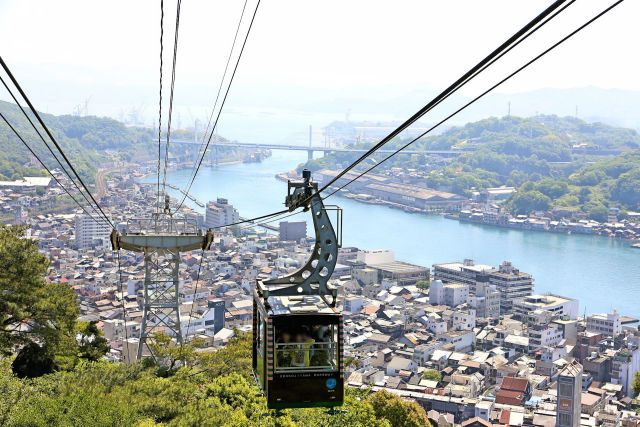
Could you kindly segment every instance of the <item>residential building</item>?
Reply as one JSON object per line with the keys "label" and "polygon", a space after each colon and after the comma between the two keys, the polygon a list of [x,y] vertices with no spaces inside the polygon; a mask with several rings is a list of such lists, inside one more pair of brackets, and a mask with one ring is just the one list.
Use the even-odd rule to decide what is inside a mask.
{"label": "residential building", "polygon": [[475,294],[469,294],[468,301],[469,305],[476,310],[476,316],[479,318],[483,318],[498,317],[500,314],[500,303],[501,295],[496,286],[485,282],[477,282],[475,288]]}
{"label": "residential building", "polygon": [[529,351],[534,352],[539,349],[546,347],[555,347],[560,344],[563,339],[562,330],[554,325],[550,324],[548,325],[534,325],[528,329],[529,345]]}
{"label": "residential building", "polygon": [[557,383],[557,403],[556,426],[563,427],[579,427],[581,424],[581,409],[582,387],[582,380],[583,368],[581,364],[574,360],[566,365],[559,373]]}
{"label": "residential building", "polygon": [[75,232],[76,248],[81,249],[100,248],[107,249],[111,248],[110,235],[112,229],[109,224],[103,221],[98,221],[86,214],[77,215],[75,219]]}
{"label": "residential building", "polygon": [[431,282],[429,290],[429,303],[433,305],[446,305],[451,307],[455,307],[464,303],[466,303],[469,295],[469,287],[467,284],[457,283],[451,283],[443,284],[443,282],[439,280],[435,280]]}
{"label": "residential building", "polygon": [[239,212],[230,204],[229,204],[227,199],[223,198],[218,198],[217,201],[211,201],[206,205],[205,222],[205,228],[217,228],[240,221],[239,220]]}
{"label": "residential building", "polygon": [[448,345],[452,345],[453,351],[460,352],[470,351],[475,342],[475,333],[472,331],[449,331],[437,336],[437,340],[443,343],[444,349]]}
{"label": "residential building", "polygon": [[359,250],[355,259],[359,262],[367,265],[380,264],[385,264],[393,262],[395,259],[395,255],[393,251],[384,249],[386,250]]}
{"label": "residential building", "polygon": [[279,237],[281,241],[294,241],[299,242],[307,236],[307,225],[306,221],[302,220],[303,221],[281,221],[279,224]]}
{"label": "residential building", "polygon": [[495,285],[496,289],[500,294],[500,313],[503,314],[511,313],[514,300],[533,294],[534,280],[531,275],[520,271],[507,261],[504,262],[497,268],[488,265],[476,264],[472,259],[466,259],[462,262],[457,262],[433,265],[434,273],[434,279],[441,280],[446,283],[451,282],[464,283],[469,285],[469,290],[471,295],[478,294],[477,283],[486,283],[490,285]]}
{"label": "residential building", "polygon": [[345,298],[343,306],[343,311],[352,314],[359,313],[363,306],[363,297],[350,296],[350,297]]}
{"label": "residential building", "polygon": [[530,274],[522,272],[511,264],[511,262],[505,261],[499,266],[498,271],[491,272],[489,276],[489,282],[494,285],[501,294],[500,309],[502,314],[511,313],[514,301],[520,298],[533,294],[534,284],[534,279]]}
{"label": "residential building", "polygon": [[589,332],[599,333],[603,335],[615,337],[622,332],[622,326],[620,316],[616,309],[612,313],[598,314],[594,314],[587,316],[586,323],[586,330]]}
{"label": "residential building", "polygon": [[528,296],[517,300],[513,303],[513,315],[521,319],[527,319],[530,313],[536,310],[549,311],[553,317],[558,317],[565,316],[570,319],[575,319],[578,314],[578,300],[549,293]]}
{"label": "residential building", "polygon": [[633,393],[632,386],[635,373],[640,371],[640,349],[636,346],[632,344],[628,344],[626,348],[618,350],[613,358],[611,366],[611,383],[622,385],[624,394],[633,398]]}

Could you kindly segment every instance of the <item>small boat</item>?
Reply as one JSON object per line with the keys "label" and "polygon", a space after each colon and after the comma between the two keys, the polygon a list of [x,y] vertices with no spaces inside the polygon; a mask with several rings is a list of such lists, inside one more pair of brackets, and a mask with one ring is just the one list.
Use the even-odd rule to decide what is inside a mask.
{"label": "small boat", "polygon": [[640,242],[638,243],[632,244],[631,247],[636,249],[640,249]]}

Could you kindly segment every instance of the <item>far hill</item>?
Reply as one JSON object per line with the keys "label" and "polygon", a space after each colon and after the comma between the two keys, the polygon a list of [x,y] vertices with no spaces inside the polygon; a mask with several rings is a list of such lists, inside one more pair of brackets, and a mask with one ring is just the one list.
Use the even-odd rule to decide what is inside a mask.
{"label": "far hill", "polygon": [[[466,195],[476,190],[505,185],[519,188],[521,194],[512,198],[507,205],[515,212],[522,213],[559,207],[580,210],[596,219],[604,219],[607,208],[637,209],[640,202],[640,192],[633,190],[635,184],[640,185],[640,135],[633,129],[618,128],[600,123],[589,123],[572,117],[540,116],[525,118],[509,116],[501,118],[491,118],[451,128],[441,134],[423,138],[410,147],[415,150],[464,150],[464,154],[454,160],[438,159],[424,155],[398,155],[376,169],[377,174],[396,166],[402,170],[414,170],[423,176],[425,186]],[[347,165],[357,157],[347,153],[337,153],[326,157],[309,161],[304,166],[313,170]],[[398,148],[409,141],[398,139],[388,144],[388,148]],[[380,162],[385,156],[375,155],[375,161]],[[358,144],[368,148],[372,144]],[[365,162],[368,169],[372,162]]]}

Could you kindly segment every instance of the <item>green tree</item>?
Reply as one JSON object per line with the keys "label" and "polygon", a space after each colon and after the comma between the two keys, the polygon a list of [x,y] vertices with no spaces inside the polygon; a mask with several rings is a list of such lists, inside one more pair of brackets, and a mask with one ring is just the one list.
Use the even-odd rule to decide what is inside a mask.
{"label": "green tree", "polygon": [[433,380],[434,381],[441,382],[442,378],[442,377],[441,373],[435,370],[426,370],[423,374],[423,379]]}
{"label": "green tree", "polygon": [[430,286],[430,281],[428,280],[421,280],[417,282],[416,283],[416,287],[421,290],[424,291],[428,290]]}
{"label": "green tree", "polygon": [[89,322],[78,322],[76,327],[79,337],[78,341],[79,354],[79,358],[91,361],[97,361],[108,352],[110,348],[107,341],[104,337],[104,333],[96,327],[97,321],[93,321]]}
{"label": "green tree", "polygon": [[376,416],[380,418],[384,418],[390,422],[392,427],[419,427],[430,426],[430,423],[423,408],[415,402],[405,401],[398,397],[385,391],[380,391],[371,395],[367,400],[372,406]]}
{"label": "green tree", "polygon": [[195,339],[185,344],[176,343],[167,334],[157,332],[152,335],[152,340],[149,340],[149,346],[159,364],[166,366],[167,369],[170,373],[180,362],[182,366],[189,367],[194,365],[198,358],[197,349],[204,346],[204,341],[200,339]]}
{"label": "green tree", "polygon": [[551,199],[547,196],[536,190],[522,192],[521,190],[513,194],[508,201],[507,205],[511,210],[517,214],[528,214],[534,211],[542,210],[542,211],[550,209],[551,203]]}
{"label": "green tree", "polygon": [[[24,238],[24,227],[0,225],[0,296],[0,354],[9,355],[16,349],[25,349],[25,354],[56,358],[59,363],[66,364],[68,356],[72,358],[76,354],[77,346],[75,339],[75,326],[79,311],[74,292],[69,286],[57,283],[47,283],[42,279],[49,266],[49,260],[38,251],[37,243],[32,239]],[[27,348],[26,344],[36,344],[37,348],[32,345]]]}
{"label": "green tree", "polygon": [[640,372],[636,372],[634,375],[634,377],[632,385],[632,390],[635,396],[636,396],[640,395]]}

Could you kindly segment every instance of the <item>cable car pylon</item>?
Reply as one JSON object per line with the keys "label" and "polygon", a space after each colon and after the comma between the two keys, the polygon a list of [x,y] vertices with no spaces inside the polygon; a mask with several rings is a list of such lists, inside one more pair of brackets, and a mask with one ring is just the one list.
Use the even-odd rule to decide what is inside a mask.
{"label": "cable car pylon", "polygon": [[[341,245],[341,234],[342,212],[340,208],[325,206],[318,192],[318,183],[311,181],[311,171],[303,170],[303,181],[289,181],[285,204],[291,212],[301,207],[304,211],[311,211],[315,234],[315,244],[309,259],[302,267],[293,273],[276,279],[257,282],[253,292],[253,372],[259,387],[266,397],[268,409],[282,410],[287,408],[320,407],[332,408],[343,404],[344,390],[344,333],[343,316],[336,308],[337,288],[328,283],[337,261],[338,250]],[[338,233],[334,230],[328,213],[336,210]]]}
{"label": "cable car pylon", "polygon": [[126,250],[144,253],[145,274],[143,295],[144,299],[143,314],[137,352],[137,361],[148,355],[156,359],[149,341],[153,332],[160,329],[179,343],[183,343],[183,338],[180,317],[179,288],[179,274],[180,252],[200,249],[209,251],[213,238],[211,229],[204,234],[195,221],[190,221],[184,218],[174,218],[169,207],[169,196],[165,196],[164,212],[153,213],[151,218],[129,219],[122,233],[114,229],[111,235],[112,250]]}

